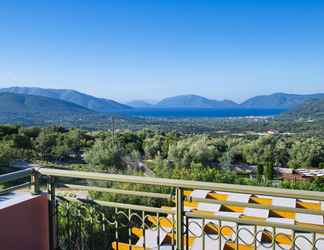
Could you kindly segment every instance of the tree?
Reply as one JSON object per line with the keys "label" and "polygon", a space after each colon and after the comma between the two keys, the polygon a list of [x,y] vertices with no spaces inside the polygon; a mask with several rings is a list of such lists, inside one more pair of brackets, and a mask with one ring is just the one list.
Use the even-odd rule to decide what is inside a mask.
{"label": "tree", "polygon": [[288,165],[287,164],[289,160],[289,153],[288,151],[290,147],[290,143],[285,140],[282,138],[281,138],[276,142],[274,150],[274,155],[275,165],[284,167]]}
{"label": "tree", "polygon": [[299,168],[318,167],[321,162],[324,162],[324,145],[323,141],[317,138],[307,138],[309,139],[297,140],[295,141],[289,151],[290,159],[287,165],[291,168]]}
{"label": "tree", "polygon": [[5,141],[1,141],[0,144],[0,165],[5,166],[7,166],[11,160],[15,159],[17,154],[16,153],[16,149],[13,147],[12,142]]}
{"label": "tree", "polygon": [[125,169],[125,164],[122,158],[124,154],[124,152],[121,147],[117,144],[110,140],[97,140],[91,149],[90,149],[86,152],[84,157],[85,161],[94,167],[98,167],[101,171],[102,170],[109,172],[114,172]]}
{"label": "tree", "polygon": [[156,134],[158,135],[154,135],[154,137],[145,139],[143,145],[145,156],[148,159],[153,159],[162,151],[163,143],[164,138],[160,135]]}
{"label": "tree", "polygon": [[264,168],[264,175],[267,181],[268,180],[272,180],[274,176],[274,170],[273,166],[271,162],[270,162],[266,164]]}
{"label": "tree", "polygon": [[46,129],[48,130],[43,130],[36,139],[35,143],[35,147],[42,160],[50,160],[54,158],[53,151],[52,151],[57,142],[58,137],[58,133],[53,131],[54,130]]}
{"label": "tree", "polygon": [[73,158],[80,159],[81,157],[81,145],[82,135],[80,130],[76,129],[72,129],[68,132],[63,134],[62,136],[61,143],[64,148],[66,148],[66,154],[69,158]]}
{"label": "tree", "polygon": [[2,138],[9,135],[18,134],[19,128],[18,126],[14,125],[0,125],[0,138]]}
{"label": "tree", "polygon": [[257,165],[257,178],[258,182],[260,182],[264,173],[264,169],[263,165],[259,165],[261,164]]}
{"label": "tree", "polygon": [[205,166],[210,165],[218,160],[221,154],[220,153],[215,142],[206,136],[195,136],[191,137],[181,140],[174,144],[170,145],[168,155],[168,159],[175,161],[178,164],[182,166],[189,167],[193,163],[200,163]]}
{"label": "tree", "polygon": [[31,138],[23,134],[14,134],[16,135],[12,135],[11,138],[14,147],[20,149],[32,149],[32,142]]}
{"label": "tree", "polygon": [[25,127],[21,127],[19,130],[19,134],[22,135],[26,136],[32,139],[36,139],[40,133],[42,129],[37,127],[29,127],[31,128]]}
{"label": "tree", "polygon": [[131,131],[125,130],[127,131],[121,132],[116,134],[115,138],[113,138],[111,139],[115,141],[114,142],[119,144],[123,149],[125,152],[126,153],[130,153],[135,150],[141,152],[143,152],[142,143],[143,145],[142,139],[135,133]]}
{"label": "tree", "polygon": [[249,163],[258,165],[257,166],[257,176],[259,180],[263,174],[264,176],[265,174],[266,179],[271,180],[273,177],[273,166],[274,168],[276,162],[275,157],[275,148],[276,138],[275,138],[271,136],[265,136],[257,139],[257,140],[250,143],[244,148],[244,151],[245,157]]}
{"label": "tree", "polygon": [[223,158],[222,160],[223,162],[227,162],[229,165],[233,164],[240,163],[244,162],[244,159],[242,151],[240,147],[238,146],[232,146],[234,147],[230,147],[227,152],[223,154]]}

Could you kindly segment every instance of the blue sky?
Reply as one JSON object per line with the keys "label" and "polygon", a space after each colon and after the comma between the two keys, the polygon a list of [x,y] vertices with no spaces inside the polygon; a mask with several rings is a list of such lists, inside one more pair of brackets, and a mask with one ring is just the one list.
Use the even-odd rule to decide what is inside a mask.
{"label": "blue sky", "polygon": [[135,99],[156,99],[179,94],[197,94],[216,99],[230,99],[241,101],[251,96],[276,92],[305,93],[324,92],[324,1],[291,1],[287,0],[239,1],[229,0],[225,1],[178,1],[174,0],[128,1],[119,0],[65,1],[25,1],[5,0],[0,3],[0,87],[14,86],[33,86],[53,88],[70,88],[103,97],[124,101]]}

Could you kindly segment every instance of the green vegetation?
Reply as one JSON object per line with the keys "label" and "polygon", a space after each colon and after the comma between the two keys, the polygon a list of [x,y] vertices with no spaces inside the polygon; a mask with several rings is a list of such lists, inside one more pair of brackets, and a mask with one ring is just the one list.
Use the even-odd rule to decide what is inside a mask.
{"label": "green vegetation", "polygon": [[[295,168],[300,167],[305,168],[316,167],[322,167],[324,162],[324,141],[320,138],[315,136],[293,135],[248,135],[244,136],[238,135],[188,134],[176,132],[161,132],[149,130],[142,130],[136,131],[124,130],[113,133],[109,131],[98,131],[94,132],[78,129],[68,129],[61,127],[54,127],[42,128],[32,127],[28,128],[16,126],[2,125],[0,128],[1,152],[12,151],[12,153],[5,153],[6,156],[14,155],[29,160],[39,160],[57,162],[66,162],[73,160],[82,162],[82,159],[94,166],[105,166],[104,170],[108,170],[107,166],[116,165],[117,169],[123,167],[123,159],[127,158],[135,160],[143,159],[150,160],[167,160],[177,166],[188,167],[192,164],[200,164],[205,167],[225,167],[229,168],[238,164],[264,165],[264,169],[276,166]],[[271,176],[270,171],[265,171]]]}
{"label": "green vegetation", "polygon": [[113,141],[109,140],[100,140],[96,141],[92,148],[87,151],[85,155],[85,160],[90,164],[93,166],[97,166],[98,170],[109,172],[114,172],[123,170],[125,168],[125,164],[122,159],[122,157],[124,154],[124,150],[120,147],[119,143],[114,143]]}
{"label": "green vegetation", "polygon": [[262,95],[253,97],[249,99],[242,103],[242,106],[249,108],[266,108],[289,109],[294,108],[298,106],[303,104],[306,100],[307,101],[314,99],[319,99],[324,98],[324,94],[318,94],[300,95],[296,94],[278,93],[273,93],[275,94],[267,95]]}
{"label": "green vegetation", "polygon": [[0,129],[0,166],[8,166],[9,162],[16,159],[21,159],[33,162],[41,161],[53,164],[60,164],[66,167],[92,171],[129,174],[147,174],[170,178],[181,178],[206,181],[261,185],[274,185],[273,180],[278,178],[274,167],[293,168],[324,168],[324,140],[318,136],[280,134],[276,135],[261,135],[209,134],[191,134],[176,132],[162,132],[145,129],[136,131],[122,130],[114,133],[108,130],[96,131],[90,131],[78,129],[68,129],[61,127],[38,128],[33,126],[29,128],[16,126],[2,125]]}
{"label": "green vegetation", "polygon": [[298,119],[302,118],[307,119],[323,119],[324,117],[324,99],[313,99],[315,100],[310,100],[299,106],[290,112],[284,115],[288,118],[293,119]]}
{"label": "green vegetation", "polygon": [[[324,168],[324,141],[320,136],[313,134],[278,134],[272,135],[216,133],[186,133],[177,131],[164,131],[144,129],[134,131],[128,130],[120,130],[116,131],[106,130],[92,131],[74,128],[54,127],[41,128],[37,127],[25,127],[9,125],[0,125],[0,171],[7,171],[9,162],[16,159],[22,159],[33,162],[40,162],[49,167],[64,167],[77,170],[95,171],[136,175],[152,175],[165,178],[183,179],[234,184],[272,186],[294,189],[324,191],[324,182],[322,178],[306,181],[295,181],[279,180],[274,167],[305,168]],[[110,208],[103,208],[91,203],[67,202],[61,202],[58,208],[58,215],[60,245],[65,246],[69,249],[77,248],[81,238],[84,245],[94,246],[96,242],[105,242],[97,249],[106,249],[110,247],[113,239],[106,235],[114,235],[115,229],[113,225],[106,222],[115,220],[114,215],[115,211]],[[156,207],[172,205],[172,201],[167,200],[99,192],[89,192],[90,196],[95,199],[113,201],[130,204],[145,205]],[[98,186],[170,194],[175,191],[165,187],[94,181],[88,183]],[[128,238],[128,223],[119,227],[119,239],[127,243]],[[253,171],[244,168],[254,166]]]}

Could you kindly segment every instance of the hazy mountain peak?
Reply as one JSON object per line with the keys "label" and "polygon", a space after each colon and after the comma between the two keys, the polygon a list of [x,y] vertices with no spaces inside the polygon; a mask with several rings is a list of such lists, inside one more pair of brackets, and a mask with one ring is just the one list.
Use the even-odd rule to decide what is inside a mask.
{"label": "hazy mountain peak", "polygon": [[126,105],[136,108],[144,108],[151,107],[154,105],[146,101],[142,100],[132,100],[134,101],[127,102]]}
{"label": "hazy mountain peak", "polygon": [[161,101],[157,104],[157,106],[164,107],[180,107],[185,108],[183,107],[190,108],[234,108],[238,105],[234,102],[226,100],[223,101],[211,100],[207,98],[197,95],[191,94],[189,95],[180,95],[166,98]]}
{"label": "hazy mountain peak", "polygon": [[60,100],[42,96],[29,95],[5,92],[0,92],[0,113],[40,113],[38,112],[46,113],[93,113],[93,111],[76,104]]}
{"label": "hazy mountain peak", "polygon": [[131,108],[128,106],[109,99],[99,98],[70,89],[50,89],[34,87],[16,87],[18,86],[14,87],[0,89],[0,92],[4,92],[11,93],[31,95],[48,97],[50,98],[62,100],[76,104],[94,111],[101,112],[108,112],[114,110],[122,109],[126,109]]}
{"label": "hazy mountain peak", "polygon": [[319,98],[321,99],[313,99],[305,101],[304,103],[281,115],[283,116],[281,117],[303,118],[309,119],[318,118],[323,118],[324,116],[324,98]]}
{"label": "hazy mountain peak", "polygon": [[309,95],[293,94],[282,93],[278,92],[280,93],[275,93],[268,95],[261,95],[253,97],[247,100],[241,104],[242,107],[249,108],[269,108],[274,109],[272,108],[285,109],[290,109],[302,104],[306,101],[313,99],[317,99],[324,98],[324,94],[307,94]]}

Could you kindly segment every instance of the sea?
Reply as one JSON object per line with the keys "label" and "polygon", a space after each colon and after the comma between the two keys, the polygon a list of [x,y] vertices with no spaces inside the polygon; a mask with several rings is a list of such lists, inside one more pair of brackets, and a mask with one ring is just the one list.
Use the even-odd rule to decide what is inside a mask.
{"label": "sea", "polygon": [[225,109],[199,108],[132,108],[134,109],[122,110],[114,112],[119,115],[125,116],[151,118],[171,118],[175,119],[186,118],[215,118],[238,117],[257,117],[276,116],[287,110],[279,109]]}

